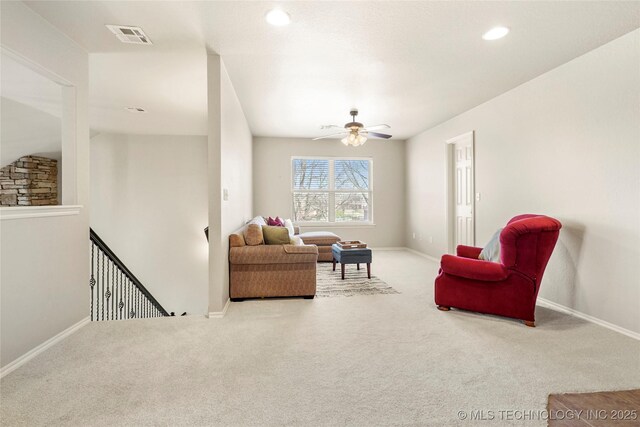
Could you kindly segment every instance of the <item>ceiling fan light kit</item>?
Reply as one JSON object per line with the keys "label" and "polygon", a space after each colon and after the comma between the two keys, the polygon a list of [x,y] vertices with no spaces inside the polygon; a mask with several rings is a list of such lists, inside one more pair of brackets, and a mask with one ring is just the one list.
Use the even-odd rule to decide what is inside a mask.
{"label": "ceiling fan light kit", "polygon": [[367,137],[363,135],[361,135],[356,132],[351,132],[348,136],[344,137],[341,141],[344,145],[349,146],[358,146],[362,145],[367,141]]}
{"label": "ceiling fan light kit", "polygon": [[[388,139],[392,137],[391,135],[374,132],[370,132],[373,130],[384,129],[388,129],[390,125],[383,124],[374,126],[366,127],[361,123],[354,121],[359,112],[356,108],[350,111],[352,118],[352,122],[346,123],[343,131],[336,133],[319,137],[312,139],[315,140],[343,136],[341,141],[344,145],[357,147],[363,145],[368,140],[368,136],[376,138]],[[325,129],[336,127],[340,127],[335,125],[327,125],[320,128]]]}

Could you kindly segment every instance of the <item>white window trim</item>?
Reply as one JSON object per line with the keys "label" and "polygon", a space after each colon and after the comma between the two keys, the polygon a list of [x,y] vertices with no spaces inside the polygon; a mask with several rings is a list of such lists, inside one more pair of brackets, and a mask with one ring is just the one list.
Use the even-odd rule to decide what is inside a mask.
{"label": "white window trim", "polygon": [[[375,227],[374,218],[374,187],[373,172],[374,166],[373,157],[358,157],[352,156],[344,157],[322,156],[291,156],[289,164],[290,166],[290,185],[291,193],[290,197],[291,217],[295,218],[293,195],[297,192],[310,193],[308,192],[329,193],[329,217],[327,221],[295,221],[296,225],[307,227],[324,227],[355,228],[362,228]],[[324,160],[329,160],[329,189],[325,190],[305,190],[303,191],[294,189],[293,161],[297,159]],[[369,187],[367,191],[359,190],[336,190],[334,179],[335,176],[334,165],[335,160],[364,160],[369,161]],[[359,193],[368,192],[370,195],[370,221],[335,221],[335,192],[342,193]]]}

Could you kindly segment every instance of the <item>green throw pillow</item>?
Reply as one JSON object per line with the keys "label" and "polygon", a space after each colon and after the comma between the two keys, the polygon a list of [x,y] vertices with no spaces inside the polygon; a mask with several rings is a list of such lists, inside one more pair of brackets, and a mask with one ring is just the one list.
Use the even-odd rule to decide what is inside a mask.
{"label": "green throw pillow", "polygon": [[289,232],[286,227],[278,226],[263,226],[262,229],[265,243],[268,245],[275,245],[290,244],[290,239]]}

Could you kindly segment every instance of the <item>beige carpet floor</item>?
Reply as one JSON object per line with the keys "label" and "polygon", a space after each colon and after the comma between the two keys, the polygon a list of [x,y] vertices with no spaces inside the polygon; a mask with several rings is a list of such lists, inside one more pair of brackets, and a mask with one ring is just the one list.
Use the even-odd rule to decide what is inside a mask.
{"label": "beige carpet floor", "polygon": [[232,303],[224,319],[185,317],[92,323],[1,380],[0,416],[2,425],[142,426],[151,425],[288,425],[295,426],[346,425],[361,426],[394,425],[444,426],[511,425],[546,425],[546,421],[472,421],[471,411],[545,410],[549,393],[580,392],[640,388],[640,342],[576,318],[542,308],[537,309],[538,328],[533,329],[511,320],[457,311],[439,312],[433,304],[433,280],[437,271],[437,264],[405,251],[375,251],[372,272],[401,293],[342,298],[263,300]]}

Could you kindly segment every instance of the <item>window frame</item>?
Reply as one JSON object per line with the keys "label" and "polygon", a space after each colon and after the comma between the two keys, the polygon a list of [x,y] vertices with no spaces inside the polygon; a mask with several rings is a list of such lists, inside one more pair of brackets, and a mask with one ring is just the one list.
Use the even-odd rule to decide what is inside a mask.
{"label": "window frame", "polygon": [[[295,220],[295,223],[308,227],[366,227],[375,226],[374,219],[374,187],[373,172],[374,166],[373,157],[338,156],[291,156],[290,163],[290,196],[291,218],[296,218],[294,199],[295,193],[328,193],[329,213],[327,221],[305,221]],[[295,181],[293,164],[294,160],[325,160],[329,162],[329,189],[307,190],[295,190],[294,185]],[[335,189],[335,160],[357,160],[369,162],[368,178],[369,186],[368,190],[350,189]],[[335,221],[336,210],[335,207],[335,193],[369,193],[369,221]]]}

